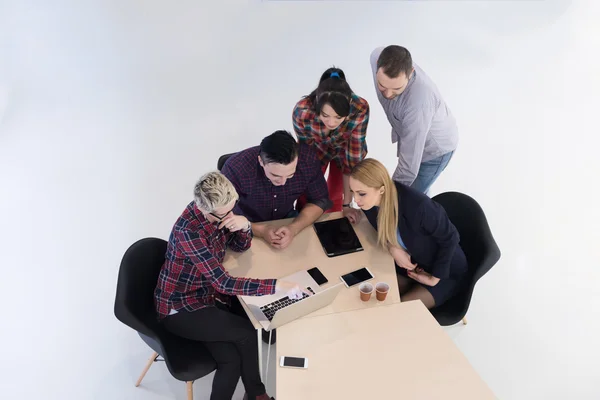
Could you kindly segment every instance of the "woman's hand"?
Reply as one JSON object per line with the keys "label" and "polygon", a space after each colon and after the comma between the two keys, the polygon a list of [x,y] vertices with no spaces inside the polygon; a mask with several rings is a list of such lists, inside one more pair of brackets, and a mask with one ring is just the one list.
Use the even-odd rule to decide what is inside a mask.
{"label": "woman's hand", "polygon": [[359,223],[362,217],[362,213],[361,210],[350,207],[343,207],[343,216],[347,218],[353,224]]}
{"label": "woman's hand", "polygon": [[275,290],[276,288],[276,292],[281,292],[287,295],[291,299],[302,299],[302,293],[305,293],[310,296],[311,294],[307,289],[303,288],[296,283],[293,282],[277,280]]}
{"label": "woman's hand", "polygon": [[417,268],[413,271],[407,271],[407,275],[414,280],[424,285],[429,286],[435,286],[439,283],[440,279],[426,272],[421,268]]}
{"label": "woman's hand", "polygon": [[250,229],[250,224],[246,217],[240,215],[236,215],[231,213],[221,221],[219,225],[219,229],[226,228],[231,232],[235,232],[241,230],[246,231]]}
{"label": "woman's hand", "polygon": [[417,264],[413,264],[411,261],[410,255],[403,249],[399,247],[395,246],[389,246],[389,251],[392,256],[399,267],[403,268],[409,271],[414,270],[417,266]]}

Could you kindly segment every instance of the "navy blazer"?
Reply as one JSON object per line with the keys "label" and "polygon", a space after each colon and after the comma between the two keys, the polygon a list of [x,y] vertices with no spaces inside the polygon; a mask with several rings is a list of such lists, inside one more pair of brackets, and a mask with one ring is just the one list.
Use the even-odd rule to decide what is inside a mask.
{"label": "navy blazer", "polygon": [[[461,277],[468,269],[464,256],[454,258],[455,252],[463,252],[459,245],[459,235],[455,227],[450,221],[443,207],[424,194],[410,187],[394,181],[398,194],[399,209],[398,224],[400,234],[413,263],[417,264],[427,272],[440,279],[455,279]],[[371,225],[377,230],[377,224],[378,206],[371,209],[364,211]]]}

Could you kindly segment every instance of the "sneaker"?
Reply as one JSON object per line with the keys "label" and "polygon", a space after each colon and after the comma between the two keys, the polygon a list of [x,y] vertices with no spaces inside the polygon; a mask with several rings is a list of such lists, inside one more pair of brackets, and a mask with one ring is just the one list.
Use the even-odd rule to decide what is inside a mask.
{"label": "sneaker", "polygon": [[[257,399],[255,400],[275,400],[274,397],[270,397],[266,394],[264,394],[255,398]],[[248,400],[248,397],[247,392],[244,396],[243,400]]]}

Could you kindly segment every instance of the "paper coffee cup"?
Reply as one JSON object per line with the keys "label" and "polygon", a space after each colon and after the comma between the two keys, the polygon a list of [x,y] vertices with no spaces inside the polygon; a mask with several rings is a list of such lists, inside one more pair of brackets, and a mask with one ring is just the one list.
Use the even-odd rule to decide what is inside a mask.
{"label": "paper coffee cup", "polygon": [[370,300],[372,293],[374,289],[372,284],[368,283],[364,283],[359,286],[360,296],[361,300],[366,302]]}
{"label": "paper coffee cup", "polygon": [[389,286],[387,283],[381,282],[376,285],[376,297],[378,301],[384,301],[389,291]]}

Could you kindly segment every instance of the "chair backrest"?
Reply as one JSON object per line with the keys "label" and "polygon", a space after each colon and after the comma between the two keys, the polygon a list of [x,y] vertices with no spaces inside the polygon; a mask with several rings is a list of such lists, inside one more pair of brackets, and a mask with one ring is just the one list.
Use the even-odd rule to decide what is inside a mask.
{"label": "chair backrest", "polygon": [[471,197],[462,193],[456,192],[446,192],[433,197],[433,200],[440,204],[445,210],[450,220],[457,229],[460,236],[460,245],[464,252],[467,258],[469,266],[469,271],[472,277],[472,285],[491,269],[494,264],[500,259],[501,254],[492,234],[485,215],[479,204]]}
{"label": "chair backrest", "polygon": [[228,153],[230,154],[225,154],[221,156],[218,160],[217,164],[217,168],[220,172],[221,171],[224,165],[229,158],[236,153]]}
{"label": "chair backrest", "polygon": [[114,310],[115,315],[121,322],[135,330],[160,342],[158,322],[154,305],[154,292],[160,271],[165,259],[167,244],[165,240],[154,238],[145,238],[136,242],[129,247],[122,258],[118,278]]}
{"label": "chair backrest", "polygon": [[468,310],[476,282],[491,269],[501,256],[500,251],[493,237],[484,213],[479,204],[472,198],[464,194],[456,192],[446,192],[436,196],[432,199],[440,204],[445,210],[450,220],[457,229],[460,236],[460,245],[466,256],[469,268],[469,278],[466,287],[447,302],[431,310],[432,314],[441,325],[451,325],[461,320]]}

